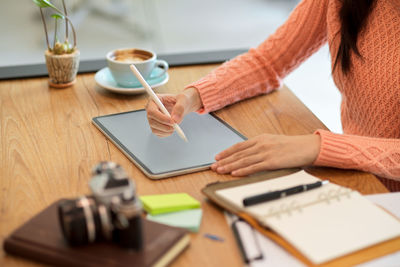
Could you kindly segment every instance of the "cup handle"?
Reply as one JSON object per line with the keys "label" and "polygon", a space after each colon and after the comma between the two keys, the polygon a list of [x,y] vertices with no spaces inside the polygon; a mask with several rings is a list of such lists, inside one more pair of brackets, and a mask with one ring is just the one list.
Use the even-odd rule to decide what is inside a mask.
{"label": "cup handle", "polygon": [[162,72],[157,74],[158,75],[151,75],[151,78],[155,78],[163,76],[168,70],[169,68],[169,66],[167,62],[163,60],[156,60],[155,65],[155,67],[158,67],[164,70]]}

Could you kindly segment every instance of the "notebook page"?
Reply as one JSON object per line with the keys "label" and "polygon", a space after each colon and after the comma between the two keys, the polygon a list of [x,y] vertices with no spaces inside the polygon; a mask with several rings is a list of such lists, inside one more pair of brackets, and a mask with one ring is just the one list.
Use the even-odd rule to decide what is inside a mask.
{"label": "notebook page", "polygon": [[353,191],[350,199],[346,198],[342,198],[339,200],[333,200],[329,203],[323,202],[303,208],[299,213],[284,214],[267,218],[266,222],[269,226],[302,252],[308,258],[314,263],[318,264],[381,242],[400,236],[400,223],[398,220],[370,202],[358,193]]}
{"label": "notebook page", "polygon": [[[263,259],[257,260],[250,263],[250,267],[280,266],[301,267],[306,267],[304,264],[295,258],[271,240],[260,233],[256,231],[256,235],[260,244],[261,249],[264,255],[267,255]],[[395,193],[388,193],[369,195],[363,196],[375,204],[380,205],[400,219],[400,191]],[[357,267],[398,267],[400,260],[400,251],[395,253],[394,253],[357,265]]]}
{"label": "notebook page", "polygon": [[[355,251],[360,249],[395,237],[400,236],[400,222],[364,198],[357,192],[332,184],[328,184],[319,188],[277,200],[263,203],[248,207],[246,211],[253,215],[263,224],[273,229],[293,245],[314,263],[318,264]],[[242,201],[245,197],[269,191],[281,189],[301,184],[311,183],[320,180],[303,171],[291,175],[261,182],[217,191],[218,195],[242,208]]]}

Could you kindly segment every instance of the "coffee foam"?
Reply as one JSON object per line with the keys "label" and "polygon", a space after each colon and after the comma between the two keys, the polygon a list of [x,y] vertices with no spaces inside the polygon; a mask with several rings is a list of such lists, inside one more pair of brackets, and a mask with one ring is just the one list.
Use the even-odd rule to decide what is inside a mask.
{"label": "coffee foam", "polygon": [[146,58],[135,55],[124,55],[122,56],[118,56],[114,57],[114,60],[121,62],[131,63],[138,62],[142,62],[150,58]]}
{"label": "coffee foam", "polygon": [[121,62],[128,63],[142,62],[147,60],[151,58],[153,56],[145,51],[142,52],[141,50],[119,50],[114,53],[113,60]]}

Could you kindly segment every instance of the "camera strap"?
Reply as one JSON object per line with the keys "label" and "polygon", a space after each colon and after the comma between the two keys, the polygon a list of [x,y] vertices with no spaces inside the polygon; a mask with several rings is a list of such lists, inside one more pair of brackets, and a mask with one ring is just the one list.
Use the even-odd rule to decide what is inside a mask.
{"label": "camera strap", "polygon": [[80,202],[82,209],[83,209],[86,220],[87,223],[86,223],[88,235],[88,239],[89,243],[91,243],[95,241],[95,227],[93,215],[90,209],[90,205],[89,201],[86,196],[84,196],[80,198]]}

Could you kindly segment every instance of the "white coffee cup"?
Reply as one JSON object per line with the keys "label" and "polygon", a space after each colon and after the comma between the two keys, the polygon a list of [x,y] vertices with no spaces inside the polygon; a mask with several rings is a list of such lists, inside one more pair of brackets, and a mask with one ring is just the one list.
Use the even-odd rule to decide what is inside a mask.
{"label": "white coffee cup", "polygon": [[[157,60],[155,53],[149,50],[134,48],[125,48],[123,49],[116,49],[108,52],[106,56],[108,67],[114,79],[120,86],[125,87],[136,87],[141,85],[140,83],[132,72],[129,67],[133,63],[139,71],[146,80],[155,78],[160,77],[166,73],[169,67],[167,62],[163,60]],[[156,68],[161,68],[164,70],[162,72],[158,72],[156,76],[152,76],[152,71]]]}

